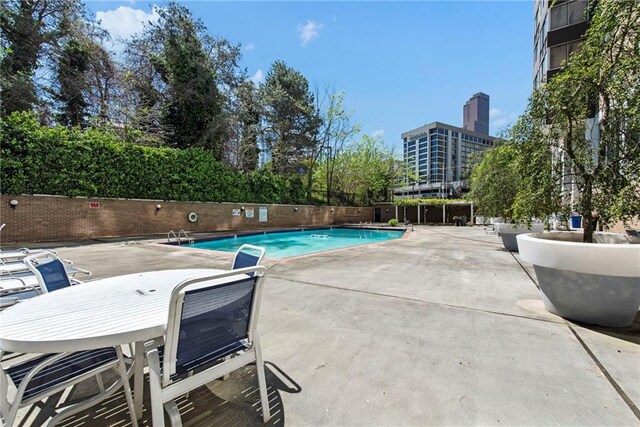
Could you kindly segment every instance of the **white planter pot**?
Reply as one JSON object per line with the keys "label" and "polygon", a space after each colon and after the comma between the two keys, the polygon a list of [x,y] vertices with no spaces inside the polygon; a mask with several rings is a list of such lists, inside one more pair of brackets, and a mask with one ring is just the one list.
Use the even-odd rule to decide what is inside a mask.
{"label": "white planter pot", "polygon": [[478,225],[484,225],[486,220],[486,217],[484,216],[476,216],[475,219],[475,224]]}
{"label": "white planter pot", "polygon": [[594,233],[594,244],[582,243],[582,232],[551,232],[549,233],[521,234],[517,238],[521,258],[527,262],[533,264],[544,303],[547,310],[562,317],[580,322],[612,327],[626,327],[631,325],[638,311],[640,304],[640,244],[628,244],[632,241],[628,236],[608,233]]}
{"label": "white planter pot", "polygon": [[505,249],[511,252],[518,252],[518,246],[516,238],[517,235],[535,232],[540,232],[544,231],[544,224],[538,223],[532,224],[530,228],[524,225],[519,225],[504,223],[494,223],[494,229],[501,238]]}

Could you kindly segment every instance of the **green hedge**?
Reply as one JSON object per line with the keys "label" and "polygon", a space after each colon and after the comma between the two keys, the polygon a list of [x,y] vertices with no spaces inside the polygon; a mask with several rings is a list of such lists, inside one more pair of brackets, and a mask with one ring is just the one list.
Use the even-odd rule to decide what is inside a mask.
{"label": "green hedge", "polygon": [[396,199],[393,203],[398,206],[416,206],[419,204],[427,204],[436,205],[449,204],[464,203],[468,203],[471,201],[464,199],[452,199],[430,198],[421,198],[419,199]]}
{"label": "green hedge", "polygon": [[99,129],[80,130],[73,128],[40,126],[34,116],[24,113],[15,113],[4,120],[0,119],[0,189],[3,194],[48,194],[72,196],[154,199],[188,201],[214,201],[298,204],[305,202],[305,192],[300,178],[275,175],[268,172],[240,173],[216,161],[210,153],[201,149],[178,149],[147,147],[122,142],[115,133]]}

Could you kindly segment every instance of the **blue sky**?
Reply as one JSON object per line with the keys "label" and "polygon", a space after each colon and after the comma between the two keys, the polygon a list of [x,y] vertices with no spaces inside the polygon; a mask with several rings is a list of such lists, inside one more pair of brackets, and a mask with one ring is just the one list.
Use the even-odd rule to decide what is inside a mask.
{"label": "blue sky", "polygon": [[[233,2],[199,1],[185,3],[205,24],[212,35],[220,36],[243,46],[242,65],[256,82],[263,79],[274,60],[282,60],[305,75],[310,83],[345,91],[345,103],[365,133],[378,133],[399,155],[401,147],[400,133],[433,121],[462,126],[462,106],[472,94],[481,91],[491,95],[491,132],[492,136],[523,112],[532,86],[532,68],[533,6],[531,1],[351,2],[330,1],[322,2]],[[87,7],[113,35],[125,37],[141,29],[141,22],[157,17],[152,11],[153,4],[136,1],[116,2],[87,2]]]}

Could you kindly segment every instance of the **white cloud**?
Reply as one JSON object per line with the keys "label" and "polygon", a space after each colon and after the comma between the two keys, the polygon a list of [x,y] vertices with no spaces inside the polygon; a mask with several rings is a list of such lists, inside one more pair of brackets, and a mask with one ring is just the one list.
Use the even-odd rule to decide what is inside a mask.
{"label": "white cloud", "polygon": [[250,51],[255,50],[256,46],[252,43],[248,43],[248,44],[244,46],[244,50],[246,51]]}
{"label": "white cloud", "polygon": [[254,82],[253,83],[257,85],[263,82],[264,82],[265,78],[263,71],[260,69],[249,79]]}
{"label": "white cloud", "polygon": [[114,10],[100,11],[96,12],[96,18],[102,27],[108,31],[114,39],[126,39],[139,32],[143,29],[145,23],[158,21],[159,15],[155,8],[149,13],[139,9],[134,9],[127,6],[121,6]]}
{"label": "white cloud", "polygon": [[305,25],[299,24],[297,29],[300,38],[301,46],[305,46],[311,41],[316,38],[320,35],[320,30],[325,26],[321,23],[317,23],[313,21],[308,20]]}
{"label": "white cloud", "polygon": [[514,123],[518,116],[518,114],[516,113],[504,111],[497,108],[491,108],[489,113],[490,121],[490,126],[494,133]]}
{"label": "white cloud", "polygon": [[383,129],[379,129],[372,132],[371,136],[374,137],[380,137],[380,138],[384,136],[384,132],[385,133]]}

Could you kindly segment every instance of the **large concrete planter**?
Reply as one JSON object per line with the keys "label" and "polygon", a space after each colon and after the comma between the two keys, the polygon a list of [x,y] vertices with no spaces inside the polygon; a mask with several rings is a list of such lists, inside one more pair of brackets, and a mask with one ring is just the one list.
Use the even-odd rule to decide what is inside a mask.
{"label": "large concrete planter", "polygon": [[518,246],[516,237],[517,235],[535,232],[540,232],[544,231],[544,224],[532,224],[530,228],[529,226],[504,223],[496,223],[494,226],[495,231],[501,238],[505,249],[511,252],[518,252]]}
{"label": "large concrete planter", "polygon": [[580,322],[612,327],[626,327],[632,324],[640,305],[640,244],[632,244],[632,239],[625,235],[606,233],[596,233],[592,244],[582,243],[582,232],[546,232],[545,233],[521,234],[517,238],[521,258],[527,262],[533,264],[545,307],[549,311],[562,317]]}

